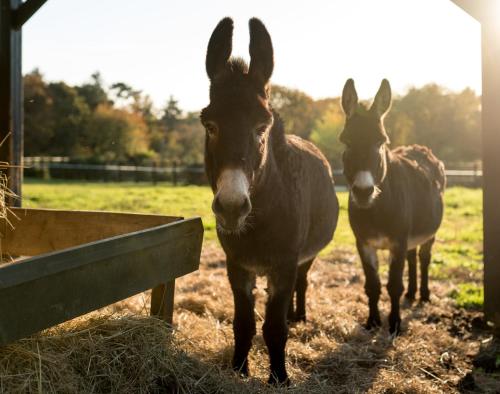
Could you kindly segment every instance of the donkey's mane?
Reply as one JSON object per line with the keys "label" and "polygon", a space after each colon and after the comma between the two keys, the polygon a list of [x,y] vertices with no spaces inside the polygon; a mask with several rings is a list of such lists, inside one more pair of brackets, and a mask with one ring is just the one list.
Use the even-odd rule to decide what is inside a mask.
{"label": "donkey's mane", "polygon": [[361,115],[365,115],[369,112],[369,108],[368,103],[363,102],[359,102],[355,112]]}
{"label": "donkey's mane", "polygon": [[240,57],[231,57],[229,61],[228,62],[228,68],[231,73],[236,74],[247,74],[248,72],[248,65],[244,59]]}

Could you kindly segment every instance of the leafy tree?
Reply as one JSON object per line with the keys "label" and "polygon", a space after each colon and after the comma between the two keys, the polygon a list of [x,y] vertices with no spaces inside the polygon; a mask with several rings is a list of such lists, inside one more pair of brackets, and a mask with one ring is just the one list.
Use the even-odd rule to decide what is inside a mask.
{"label": "leafy tree", "polygon": [[54,123],[51,114],[53,103],[52,97],[50,95],[47,85],[38,69],[36,69],[24,76],[24,112],[25,118],[24,125],[25,133],[24,137],[25,151],[25,156],[36,156],[46,154],[51,148],[50,144],[54,135]]}
{"label": "leafy tree", "polygon": [[89,107],[83,98],[79,96],[76,89],[62,82],[48,84],[48,91],[53,103],[50,113],[52,120],[53,130],[53,134],[47,153],[51,155],[62,156],[72,156],[76,150],[78,146],[83,128],[84,128],[90,114]]}
{"label": "leafy tree", "polygon": [[140,100],[141,96],[141,90],[135,90],[129,85],[123,82],[118,82],[111,85],[110,90],[114,95],[115,97],[113,104],[122,104],[124,106],[130,105],[133,109],[134,103]]}
{"label": "leafy tree", "polygon": [[480,100],[471,89],[467,89],[459,93],[452,93],[437,85],[431,84],[418,89],[413,88],[404,96],[395,102],[393,106],[394,117],[388,119],[390,127],[391,137],[399,143],[416,143],[429,146],[442,159],[449,162],[459,162],[477,160],[480,156]]}
{"label": "leafy tree", "polygon": [[311,141],[320,149],[334,168],[342,168],[342,162],[341,157],[344,146],[340,143],[339,138],[344,126],[344,115],[340,107],[339,100],[331,101],[325,109],[322,117],[317,121],[314,129],[310,137]]}
{"label": "leafy tree", "polygon": [[75,87],[78,95],[82,97],[92,112],[100,105],[108,103],[109,99],[106,91],[103,86],[103,82],[100,72],[96,72],[91,75],[91,82]]}
{"label": "leafy tree", "polygon": [[177,99],[176,101],[172,95],[169,99],[167,104],[163,110],[163,114],[161,118],[161,122],[167,132],[174,130],[178,124],[180,118],[182,114],[182,110],[179,108]]}
{"label": "leafy tree", "polygon": [[107,162],[123,162],[135,157],[147,154],[149,143],[146,132],[146,126],[142,118],[138,115],[129,113],[126,110],[113,108],[105,105],[100,105],[90,118],[84,130],[83,139],[83,143],[79,152],[80,157],[91,157],[100,161]]}
{"label": "leafy tree", "polygon": [[[47,83],[37,69],[24,76],[25,90],[24,100],[25,110],[25,150],[27,155],[58,155],[110,162],[136,162],[159,158],[163,161],[187,164],[203,163],[204,131],[199,121],[198,113],[184,114],[175,98],[171,96],[162,111],[156,110],[150,97],[122,82],[115,83],[106,91],[99,73],[93,74],[90,81],[79,86],[70,86],[63,82]],[[438,157],[454,165],[477,160],[481,157],[480,124],[480,99],[470,88],[458,93],[450,92],[434,83],[423,87],[410,89],[405,95],[395,98],[391,111],[386,119],[386,125],[393,147],[404,144],[417,143],[430,146]],[[338,138],[344,124],[344,117],[338,98],[329,98],[316,101],[301,91],[280,86],[272,86],[271,104],[283,117],[287,132],[299,135],[314,142],[336,168],[341,167],[341,154],[343,147]]]}
{"label": "leafy tree", "polygon": [[313,99],[306,94],[296,89],[292,89],[277,85],[273,85],[271,89],[271,106],[278,111],[286,126],[286,132],[292,134],[298,135],[304,138],[308,139],[314,127],[317,120],[321,115],[316,107]]}

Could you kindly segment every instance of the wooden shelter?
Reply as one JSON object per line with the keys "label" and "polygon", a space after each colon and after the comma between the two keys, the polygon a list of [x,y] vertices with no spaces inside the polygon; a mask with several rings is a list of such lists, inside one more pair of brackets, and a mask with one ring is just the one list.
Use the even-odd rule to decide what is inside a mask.
{"label": "wooden shelter", "polygon": [[[500,18],[496,15],[498,0],[450,0],[481,23],[482,35],[482,138],[483,142],[484,234],[484,263],[485,313],[488,319],[495,321],[500,327],[500,207],[497,201],[500,199],[500,71]],[[21,62],[21,31],[23,25],[47,0],[0,0],[0,141],[11,131],[11,138],[0,149],[0,161],[8,161],[14,166],[10,171],[10,188],[21,197],[22,173],[23,143],[22,83]],[[20,205],[20,200],[13,203]]]}
{"label": "wooden shelter", "polygon": [[481,23],[482,51],[482,133],[483,155],[483,218],[484,236],[483,240],[484,250],[484,310],[486,317],[500,327],[500,206],[498,202],[500,197],[500,60],[500,4],[497,0],[451,0],[474,18]]}

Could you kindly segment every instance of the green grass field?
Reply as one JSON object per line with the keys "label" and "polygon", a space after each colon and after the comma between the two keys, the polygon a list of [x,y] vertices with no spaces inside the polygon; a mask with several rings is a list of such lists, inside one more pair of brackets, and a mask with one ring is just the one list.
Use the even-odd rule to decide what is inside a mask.
{"label": "green grass field", "polygon": [[[216,241],[215,221],[210,209],[212,198],[211,190],[207,187],[195,186],[185,186],[175,187],[164,185],[153,186],[149,184],[118,183],[47,182],[27,180],[24,185],[23,194],[23,206],[35,208],[53,208],[81,210],[104,210],[178,215],[186,217],[201,216],[205,229],[205,242]],[[479,307],[482,303],[482,295],[479,289],[482,277],[482,190],[453,187],[445,193],[446,209],[443,224],[438,234],[431,267],[432,279],[451,280],[455,283],[464,285],[458,286],[453,295],[459,305],[466,307]],[[354,253],[354,238],[348,223],[347,212],[347,192],[339,192],[339,198],[341,203],[340,220],[334,239],[321,254],[327,255],[336,248],[349,249]],[[382,264],[382,269],[387,269],[387,264]]]}

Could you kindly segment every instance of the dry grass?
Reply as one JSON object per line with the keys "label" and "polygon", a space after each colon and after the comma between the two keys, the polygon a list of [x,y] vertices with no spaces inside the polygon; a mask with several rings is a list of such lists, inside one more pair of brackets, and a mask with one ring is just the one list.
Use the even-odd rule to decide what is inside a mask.
{"label": "dry grass", "polygon": [[[213,244],[205,245],[200,270],[177,281],[175,331],[169,331],[163,322],[147,317],[148,294],[141,295],[0,349],[0,392],[110,392],[263,393],[285,390],[268,388],[264,383],[268,373],[268,357],[260,330],[266,295],[264,281],[260,280],[256,289],[258,330],[250,356],[251,377],[243,380],[235,376],[229,368],[233,340],[232,327],[232,296],[226,276],[223,252]],[[388,337],[387,326],[375,333],[366,332],[361,326],[366,317],[367,309],[363,288],[363,275],[356,257],[349,252],[336,251],[334,255],[315,262],[311,271],[307,305],[308,321],[291,326],[287,350],[287,362],[293,385],[288,391],[294,393],[428,393],[468,391],[500,392],[499,374],[484,373],[476,369],[473,375],[466,375],[472,368],[472,359],[482,345],[492,344],[489,332],[481,330],[474,315],[458,310],[448,295],[454,286],[447,281],[431,281],[432,304],[407,306],[403,310],[403,335],[395,339]],[[389,303],[385,295],[381,304],[383,313],[387,314]]]}
{"label": "dry grass", "polygon": [[[8,177],[7,172],[11,167],[8,162],[0,161],[0,222],[6,221],[8,225],[12,226],[7,217],[9,209],[6,204],[6,201],[10,198],[18,198],[8,187]],[[0,143],[0,147],[11,137],[9,132],[3,139]],[[1,243],[0,245],[0,256],[1,254]]]}

